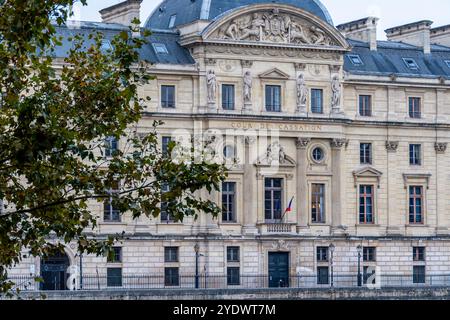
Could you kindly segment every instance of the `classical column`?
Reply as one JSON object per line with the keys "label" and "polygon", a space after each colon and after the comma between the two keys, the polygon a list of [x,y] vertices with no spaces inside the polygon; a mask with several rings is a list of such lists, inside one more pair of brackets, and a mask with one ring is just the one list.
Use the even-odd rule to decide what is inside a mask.
{"label": "classical column", "polygon": [[256,226],[257,220],[257,203],[256,205],[257,198],[255,194],[257,186],[256,175],[256,169],[253,162],[253,154],[256,149],[255,144],[257,139],[253,136],[245,136],[243,140],[244,140],[245,154],[243,190],[243,234],[254,234],[259,233]]}
{"label": "classical column", "polygon": [[302,229],[308,229],[308,219],[309,215],[308,208],[308,193],[306,173],[307,169],[307,148],[311,141],[311,138],[297,138],[296,142],[297,152],[296,182],[297,186],[296,200],[297,206],[297,213],[298,229],[299,233]]}
{"label": "classical column", "polygon": [[[399,145],[399,141],[388,140],[386,141],[387,159],[387,167],[386,171],[387,181],[387,191],[388,195],[392,195],[396,193],[398,189],[398,177],[395,175],[396,171],[396,167],[398,162],[396,153]],[[387,235],[401,235],[401,231],[399,226],[401,225],[401,221],[398,220],[399,213],[399,209],[397,205],[398,201],[396,196],[388,196],[387,203],[388,206],[387,211]]]}
{"label": "classical column", "polygon": [[342,178],[343,164],[342,149],[348,145],[348,139],[334,139],[331,141],[332,155],[332,195],[331,199],[332,205],[332,231],[334,234],[339,233],[345,231],[341,226],[342,219],[343,207],[344,186]]}

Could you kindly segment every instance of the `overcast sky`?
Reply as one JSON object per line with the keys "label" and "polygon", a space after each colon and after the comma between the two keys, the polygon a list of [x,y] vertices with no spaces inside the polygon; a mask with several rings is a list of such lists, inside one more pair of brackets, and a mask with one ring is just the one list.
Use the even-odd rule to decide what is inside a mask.
{"label": "overcast sky", "polygon": [[[378,39],[385,39],[384,30],[390,27],[396,26],[420,20],[430,20],[434,21],[434,27],[450,24],[450,0],[345,0],[322,0],[322,2],[328,9],[336,25],[372,15],[380,17]],[[106,7],[122,2],[122,0],[88,0],[88,6],[81,9],[76,15],[76,20],[93,21],[100,21],[100,16],[98,11]],[[141,21],[145,22],[148,17],[153,10],[163,0],[143,0],[141,14]]]}

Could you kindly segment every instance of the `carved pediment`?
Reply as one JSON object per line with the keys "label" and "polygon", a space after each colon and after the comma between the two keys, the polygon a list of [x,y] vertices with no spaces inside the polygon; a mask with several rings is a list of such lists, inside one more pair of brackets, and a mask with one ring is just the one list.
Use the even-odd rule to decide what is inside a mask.
{"label": "carved pediment", "polygon": [[203,34],[203,39],[212,40],[239,42],[272,43],[291,45],[319,47],[323,46],[328,47],[343,47],[348,50],[349,45],[343,36],[334,28],[310,13],[304,10],[288,5],[261,4],[238,9],[233,12],[214,22],[210,26],[206,28]]}
{"label": "carved pediment", "polygon": [[289,75],[282,71],[276,68],[274,68],[270,70],[259,75],[260,78],[271,79],[280,79],[285,80],[289,79]]}
{"label": "carved pediment", "polygon": [[380,183],[381,177],[383,173],[380,171],[372,167],[368,166],[360,169],[353,172],[354,180],[355,187],[357,187],[357,183],[358,179],[363,178],[373,178],[377,180],[378,187],[380,187]]}

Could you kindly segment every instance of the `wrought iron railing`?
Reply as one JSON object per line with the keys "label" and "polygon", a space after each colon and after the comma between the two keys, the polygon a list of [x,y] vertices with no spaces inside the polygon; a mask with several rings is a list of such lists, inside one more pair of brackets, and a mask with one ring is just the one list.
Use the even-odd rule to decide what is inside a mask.
{"label": "wrought iron railing", "polygon": [[[198,283],[198,289],[245,289],[294,288],[309,289],[320,288],[324,289],[331,288],[394,288],[429,287],[450,287],[450,274],[436,274],[420,276],[406,275],[388,275],[384,274],[374,278],[363,278],[359,286],[357,275],[348,275],[336,274],[328,276],[311,274],[305,275],[295,275],[275,279],[265,275],[241,275],[238,279],[230,278],[225,275],[199,275],[197,279],[195,275],[181,275],[169,278],[162,275],[124,275],[120,277],[109,277],[105,275],[84,275],[79,283],[81,285],[80,290],[122,290],[169,289],[195,289]],[[35,281],[35,277],[29,276],[18,276],[9,278],[15,283],[15,288],[24,291],[39,291],[42,285]]]}

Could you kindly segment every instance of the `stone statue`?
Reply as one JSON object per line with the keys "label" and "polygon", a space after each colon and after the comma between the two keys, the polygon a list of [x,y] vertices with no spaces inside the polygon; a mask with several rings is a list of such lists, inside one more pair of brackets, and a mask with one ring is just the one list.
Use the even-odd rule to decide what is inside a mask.
{"label": "stone statue", "polygon": [[275,161],[279,162],[281,164],[285,163],[287,158],[287,156],[285,152],[283,147],[277,142],[274,142],[268,146],[266,154],[268,164],[269,163],[270,164]]}
{"label": "stone statue", "polygon": [[340,76],[336,75],[332,78],[332,85],[331,83],[332,91],[332,108],[334,109],[338,109],[340,108],[341,96],[341,88],[340,84],[339,77]]}
{"label": "stone statue", "polygon": [[244,80],[243,78],[244,84],[244,103],[247,104],[251,104],[252,98],[252,79],[251,72],[249,71],[247,71],[244,76]]}
{"label": "stone statue", "polygon": [[207,76],[207,91],[208,103],[210,104],[214,104],[216,100],[216,96],[217,82],[215,73],[213,70],[209,70]]}
{"label": "stone statue", "polygon": [[302,107],[306,107],[308,92],[303,74],[300,74],[297,79],[297,107],[299,111]]}

